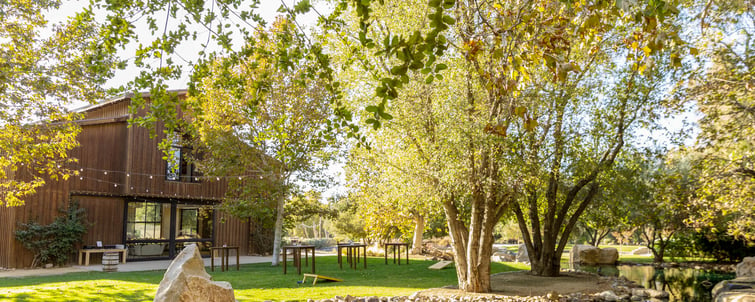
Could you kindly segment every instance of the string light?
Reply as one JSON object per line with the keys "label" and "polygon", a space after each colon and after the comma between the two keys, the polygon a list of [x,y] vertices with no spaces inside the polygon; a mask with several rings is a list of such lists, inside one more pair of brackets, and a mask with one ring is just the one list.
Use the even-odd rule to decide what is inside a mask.
{"label": "string light", "polygon": [[[256,170],[252,170],[247,173],[249,174],[239,175],[213,175],[191,176],[195,181],[199,181],[203,179],[214,179],[218,181],[225,179],[235,178],[241,180],[245,178],[257,176],[261,179],[268,175],[273,175],[276,174],[268,171]],[[135,177],[148,177],[149,179],[162,178],[166,178],[169,176],[166,174],[158,174],[131,172],[112,170],[103,169],[85,168],[71,168],[73,169],[77,169],[81,172],[85,172],[85,170],[93,171],[99,173],[106,175],[113,174],[122,174],[128,177],[134,176]]]}

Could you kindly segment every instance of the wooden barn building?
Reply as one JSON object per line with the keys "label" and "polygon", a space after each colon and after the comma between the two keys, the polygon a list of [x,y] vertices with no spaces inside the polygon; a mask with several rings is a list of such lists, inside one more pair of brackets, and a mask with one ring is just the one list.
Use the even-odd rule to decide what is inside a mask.
{"label": "wooden barn building", "polygon": [[[50,180],[33,195],[26,198],[24,206],[10,207],[0,206],[0,268],[25,268],[32,264],[32,255],[13,237],[18,224],[34,220],[42,224],[49,224],[60,214],[58,209],[67,206],[70,200],[77,200],[86,211],[88,229],[83,239],[83,245],[95,245],[98,241],[105,245],[123,244],[128,248],[128,260],[153,259],[171,259],[187,244],[196,242],[204,255],[209,256],[209,247],[221,245],[239,246],[241,256],[249,253],[250,224],[217,210],[228,184],[221,178],[211,180],[196,173],[183,157],[189,149],[174,145],[175,160],[167,161],[158,146],[163,137],[150,138],[149,129],[128,125],[131,96],[124,96],[81,109],[85,116],[80,122],[82,130],[78,137],[80,146],[70,152],[70,156],[79,160],[71,169],[79,169],[79,175],[58,181]],[[76,259],[76,251],[71,250],[72,259]],[[180,97],[186,91],[178,91]]]}

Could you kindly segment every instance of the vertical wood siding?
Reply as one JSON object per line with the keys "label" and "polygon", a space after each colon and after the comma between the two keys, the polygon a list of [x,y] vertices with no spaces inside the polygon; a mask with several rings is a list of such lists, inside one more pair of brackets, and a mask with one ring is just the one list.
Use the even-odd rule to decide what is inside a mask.
{"label": "vertical wood siding", "polygon": [[[183,200],[199,200],[219,202],[224,196],[227,185],[226,180],[202,179],[198,182],[186,182],[170,181],[166,179],[166,162],[163,158],[163,153],[158,148],[158,143],[165,135],[152,138],[148,129],[135,126],[127,127],[129,99],[121,99],[93,108],[85,113],[86,120],[81,121],[82,131],[79,135],[80,146],[69,153],[79,161],[68,168],[79,170],[80,175],[65,180],[55,181],[50,180],[33,195],[26,198],[24,206],[0,209],[0,267],[21,268],[30,266],[33,257],[13,236],[17,224],[33,219],[41,224],[50,224],[59,214],[58,209],[67,205],[71,198],[76,198],[87,211],[87,218],[92,224],[84,237],[84,245],[91,245],[98,241],[108,244],[120,244],[123,232],[123,207],[125,198],[167,198]],[[218,213],[216,224],[216,244],[238,245],[242,254],[248,254],[249,224],[224,213]],[[161,134],[163,130],[159,125],[155,132]]]}
{"label": "vertical wood siding", "polygon": [[0,251],[6,251],[4,252],[0,252],[0,267],[16,267],[14,261],[13,263],[15,249],[13,247],[15,226],[15,209],[10,207],[0,206]]}
{"label": "vertical wood siding", "polygon": [[80,206],[86,210],[87,232],[84,236],[83,241],[83,245],[95,245],[97,241],[102,241],[104,245],[122,244],[124,200],[123,198],[111,197],[73,196],[71,197],[80,201]]}
{"label": "vertical wood siding", "polygon": [[220,246],[224,244],[231,246],[239,246],[239,253],[242,255],[249,255],[249,222],[234,217],[227,213],[218,210],[216,217],[216,225],[217,229],[216,236],[215,245]]}

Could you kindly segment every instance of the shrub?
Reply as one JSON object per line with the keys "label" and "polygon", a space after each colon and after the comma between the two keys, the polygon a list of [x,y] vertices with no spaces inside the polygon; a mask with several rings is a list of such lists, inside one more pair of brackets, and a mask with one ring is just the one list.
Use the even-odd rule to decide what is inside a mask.
{"label": "shrub", "polygon": [[23,246],[31,251],[34,255],[31,266],[35,267],[40,264],[45,263],[53,263],[60,265],[67,263],[75,245],[81,243],[83,234],[86,232],[87,228],[84,222],[85,210],[79,207],[78,201],[72,200],[67,209],[63,208],[59,209],[60,215],[50,225],[42,225],[32,220],[27,223],[20,223],[19,228],[15,233],[15,238],[21,242]]}
{"label": "shrub", "polygon": [[696,233],[692,236],[698,251],[709,257],[713,257],[719,262],[725,261],[734,262],[741,261],[744,257],[755,254],[755,243],[731,236],[724,231],[716,230],[703,230]]}
{"label": "shrub", "polygon": [[316,249],[322,249],[328,247],[334,246],[335,245],[335,241],[331,239],[325,238],[315,238],[311,239],[307,239],[301,240],[301,243],[305,245],[314,245]]}

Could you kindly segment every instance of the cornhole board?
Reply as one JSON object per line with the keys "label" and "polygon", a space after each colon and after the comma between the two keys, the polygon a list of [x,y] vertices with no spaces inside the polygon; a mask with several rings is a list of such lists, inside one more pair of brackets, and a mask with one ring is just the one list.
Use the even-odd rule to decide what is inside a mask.
{"label": "cornhole board", "polygon": [[436,263],[429,267],[427,268],[430,269],[439,270],[444,268],[454,262],[452,261],[440,261]]}
{"label": "cornhole board", "polygon": [[322,279],[324,280],[337,282],[341,282],[344,280],[326,276],[314,274],[305,274],[307,273],[303,274],[304,278],[303,277],[302,283],[304,283],[305,282],[307,277],[311,277],[314,279],[312,285],[316,285],[318,279]]}

